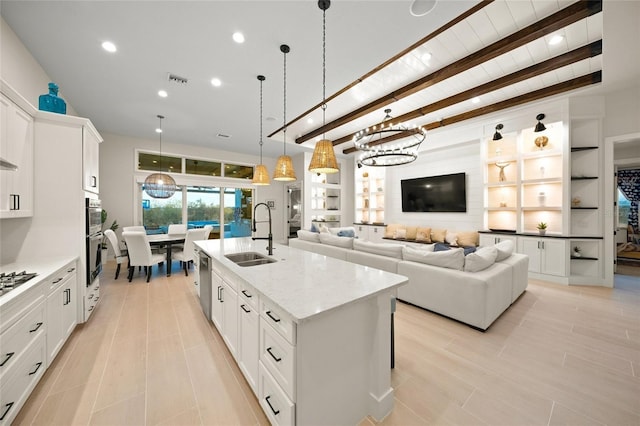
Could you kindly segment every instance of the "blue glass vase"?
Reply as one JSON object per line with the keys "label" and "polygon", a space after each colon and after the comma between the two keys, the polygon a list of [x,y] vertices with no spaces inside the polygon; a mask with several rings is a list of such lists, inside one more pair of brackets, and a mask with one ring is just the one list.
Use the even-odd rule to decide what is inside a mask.
{"label": "blue glass vase", "polygon": [[39,110],[52,112],[62,114],[66,114],[66,102],[62,98],[58,97],[58,87],[55,83],[51,82],[48,84],[49,92],[50,93],[39,96]]}

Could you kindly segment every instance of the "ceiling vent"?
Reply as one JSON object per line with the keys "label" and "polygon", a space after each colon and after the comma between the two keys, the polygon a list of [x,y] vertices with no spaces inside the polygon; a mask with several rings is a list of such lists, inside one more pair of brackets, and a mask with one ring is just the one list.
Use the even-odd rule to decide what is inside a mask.
{"label": "ceiling vent", "polygon": [[188,83],[188,79],[184,77],[179,76],[171,73],[168,73],[168,80],[171,81],[181,84],[186,84]]}
{"label": "ceiling vent", "polygon": [[218,132],[217,137],[222,138],[230,138],[230,135],[219,133]]}

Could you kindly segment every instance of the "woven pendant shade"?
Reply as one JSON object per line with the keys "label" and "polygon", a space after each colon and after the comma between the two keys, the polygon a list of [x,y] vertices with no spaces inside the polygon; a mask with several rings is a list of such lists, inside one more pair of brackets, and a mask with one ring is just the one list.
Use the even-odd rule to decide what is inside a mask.
{"label": "woven pendant shade", "polygon": [[144,184],[144,191],[153,198],[166,199],[171,197],[175,193],[177,188],[175,180],[171,176],[161,173],[154,173],[146,177]]}
{"label": "woven pendant shade", "polygon": [[269,175],[266,166],[261,164],[255,166],[254,174],[253,176],[252,183],[255,185],[259,185],[264,186],[270,184],[269,179]]}
{"label": "woven pendant shade", "polygon": [[279,181],[295,181],[296,177],[291,157],[287,155],[283,155],[278,158],[275,169],[273,179]]}
{"label": "woven pendant shade", "polygon": [[313,173],[323,173],[327,174],[339,172],[339,169],[333,148],[333,144],[330,140],[324,139],[316,143],[311,161],[308,170]]}

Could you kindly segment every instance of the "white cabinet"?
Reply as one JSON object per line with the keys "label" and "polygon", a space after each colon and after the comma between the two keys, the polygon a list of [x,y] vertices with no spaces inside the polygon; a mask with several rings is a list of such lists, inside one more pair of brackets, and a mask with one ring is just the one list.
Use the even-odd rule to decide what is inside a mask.
{"label": "white cabinet", "polygon": [[194,255],[193,259],[194,265],[194,271],[192,275],[194,284],[198,297],[200,297],[200,261],[199,257],[200,255],[200,251],[198,250],[194,250]]}
{"label": "white cabinet", "polygon": [[33,185],[34,159],[33,155],[34,143],[34,118],[1,93],[0,104],[0,158],[5,161],[17,166],[17,170],[7,170],[3,167],[0,171],[0,218],[29,217],[33,216]]}
{"label": "white cabinet", "polygon": [[507,241],[508,240],[514,242],[514,248],[517,247],[517,236],[513,235],[494,234],[481,233],[479,236],[479,246],[487,246],[494,245],[503,241]]}
{"label": "white cabinet", "polygon": [[529,256],[529,272],[563,277],[567,276],[567,241],[563,239],[527,237],[520,237],[518,240],[518,252],[525,254]]}
{"label": "white cabinet", "polygon": [[46,306],[47,304],[47,362],[51,363],[77,324],[77,272],[75,262],[65,266],[65,267],[49,279],[49,285]]}
{"label": "white cabinet", "polygon": [[237,353],[238,331],[238,298],[236,290],[227,282],[214,270],[211,271],[212,287],[212,297],[211,312],[212,320],[233,356],[236,357]]}
{"label": "white cabinet", "polygon": [[83,190],[99,194],[99,141],[93,132],[91,132],[84,126],[82,134],[83,170]]}
{"label": "white cabinet", "polygon": [[385,226],[378,226],[358,224],[354,224],[356,232],[356,236],[360,239],[369,241],[374,242],[382,242],[384,236],[385,230]]}
{"label": "white cabinet", "polygon": [[258,394],[258,372],[259,346],[259,332],[258,293],[249,285],[243,284],[239,287],[238,300],[239,307],[238,350],[238,354],[237,358],[239,366],[254,392]]}
{"label": "white cabinet", "polygon": [[211,317],[212,321],[220,333],[221,335],[223,331],[223,308],[222,295],[224,284],[222,277],[212,270],[211,273],[212,298],[211,309]]}

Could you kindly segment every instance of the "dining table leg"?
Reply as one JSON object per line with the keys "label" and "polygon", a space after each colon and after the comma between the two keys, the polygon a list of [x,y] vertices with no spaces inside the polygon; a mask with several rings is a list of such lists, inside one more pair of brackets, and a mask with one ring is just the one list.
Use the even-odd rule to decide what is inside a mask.
{"label": "dining table leg", "polygon": [[167,273],[167,277],[170,277],[172,273],[172,261],[171,257],[172,243],[171,245],[170,243],[166,245],[166,253]]}

